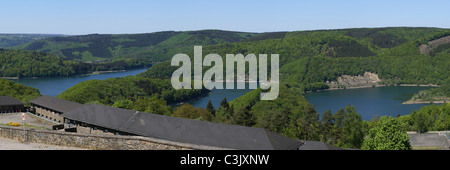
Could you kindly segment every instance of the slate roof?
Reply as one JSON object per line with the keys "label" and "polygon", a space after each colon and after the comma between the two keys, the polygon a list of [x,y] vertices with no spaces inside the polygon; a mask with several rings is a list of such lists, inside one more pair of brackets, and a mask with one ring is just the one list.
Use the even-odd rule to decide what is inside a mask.
{"label": "slate roof", "polygon": [[62,99],[50,96],[44,95],[35,99],[29,101],[31,102],[29,103],[43,107],[59,112],[64,113],[75,109],[84,105],[78,103]]}
{"label": "slate roof", "polygon": [[284,136],[271,132],[262,128],[257,128],[233,125],[173,117],[117,108],[95,104],[88,104],[68,112],[62,115],[66,118],[102,127],[137,135],[193,144],[220,147],[224,148],[250,150],[281,150],[296,149],[303,143],[297,140],[293,140]]}
{"label": "slate roof", "polygon": [[0,106],[4,106],[19,105],[24,105],[24,103],[10,96],[0,96]]}

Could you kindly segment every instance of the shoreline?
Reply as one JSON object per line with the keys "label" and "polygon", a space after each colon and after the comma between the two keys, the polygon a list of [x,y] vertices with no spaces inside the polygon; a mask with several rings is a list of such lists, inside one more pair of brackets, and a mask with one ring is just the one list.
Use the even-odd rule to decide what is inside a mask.
{"label": "shoreline", "polygon": [[[356,89],[365,88],[371,88],[382,87],[386,87],[389,85],[369,85],[365,86],[356,86],[341,88],[337,88],[335,87],[326,89],[316,90],[319,91],[323,91],[338,90]],[[311,92],[310,90],[309,92]]]}
{"label": "shoreline", "polygon": [[123,70],[119,70],[101,71],[95,71],[91,73],[75,75],[63,76],[59,76],[41,77],[0,77],[0,79],[14,80],[25,79],[31,79],[48,78],[64,77],[68,77],[85,76],[101,74],[109,73],[122,72],[128,71],[136,69],[141,69],[139,68],[134,68],[132,69]]}
{"label": "shoreline", "polygon": [[450,97],[441,96],[438,96],[434,97],[430,100],[415,99],[411,99],[402,103],[403,104],[439,104],[446,103],[450,102]]}
{"label": "shoreline", "polygon": [[[316,91],[321,91],[338,90],[357,89],[362,88],[368,88],[385,87],[391,87],[388,85],[383,85],[379,84],[381,85],[370,85],[360,86],[356,86],[341,88],[336,88],[336,87],[325,89],[318,90]],[[422,84],[401,84],[397,85],[393,85],[392,87],[400,86],[401,87],[440,87],[439,85],[429,84],[428,85]],[[308,93],[311,92],[313,91],[308,91]]]}
{"label": "shoreline", "polygon": [[107,73],[122,72],[127,71],[129,70],[111,70],[109,71],[95,71],[91,73],[87,74],[84,75],[93,75]]}
{"label": "shoreline", "polygon": [[430,84],[427,85],[421,84],[416,85],[418,84],[401,84],[397,86],[411,86],[426,87],[440,87],[440,85]]}
{"label": "shoreline", "polygon": [[404,104],[440,104],[447,103],[450,101],[444,100],[428,101],[424,101],[420,100],[420,101],[409,100],[401,103]]}
{"label": "shoreline", "polygon": [[[450,98],[448,99],[443,99],[442,98],[435,100],[431,101],[413,100],[410,99],[406,101],[402,102],[402,104],[439,104],[446,103],[450,102]],[[315,91],[316,92],[322,91],[341,90],[355,89],[366,88],[388,87],[390,86],[388,85],[366,85],[364,86],[357,86],[342,88],[333,88],[323,89]],[[431,84],[401,84],[392,86],[393,87],[436,87],[440,87],[439,85]],[[307,91],[306,94],[309,93],[314,92],[312,91]]]}

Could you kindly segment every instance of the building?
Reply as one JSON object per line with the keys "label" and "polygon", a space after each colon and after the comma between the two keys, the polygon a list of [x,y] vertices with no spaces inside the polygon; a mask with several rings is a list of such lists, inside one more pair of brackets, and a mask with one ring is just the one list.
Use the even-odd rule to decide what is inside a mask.
{"label": "building", "polygon": [[84,105],[78,103],[50,96],[45,95],[32,100],[30,100],[31,108],[36,115],[59,123],[63,123],[63,118],[61,115],[67,112],[75,109]]}
{"label": "building", "polygon": [[25,111],[24,107],[24,103],[10,96],[0,96],[0,113],[13,113],[18,112]]}
{"label": "building", "polygon": [[215,147],[231,149],[254,150],[292,150],[299,149],[303,142],[291,139],[286,137],[261,128],[257,128],[217,123],[188,119],[167,116],[135,111],[95,104],[88,104],[65,113],[62,115],[66,123],[81,129],[90,129],[89,132],[104,132],[123,135],[135,135],[156,138],[185,143]]}

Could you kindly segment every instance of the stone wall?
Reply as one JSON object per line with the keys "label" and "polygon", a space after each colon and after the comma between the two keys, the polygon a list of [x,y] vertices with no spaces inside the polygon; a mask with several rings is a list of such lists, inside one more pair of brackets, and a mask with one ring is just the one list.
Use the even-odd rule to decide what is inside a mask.
{"label": "stone wall", "polygon": [[38,106],[32,106],[35,110],[37,116],[40,116],[51,120],[59,123],[63,123],[64,118],[61,115],[60,117],[60,113],[54,111],[49,109]]}
{"label": "stone wall", "polygon": [[190,144],[171,141],[153,138],[137,136],[104,135],[90,134],[82,134],[66,132],[29,129],[25,129],[25,136],[22,128],[4,126],[0,126],[0,137],[8,138],[17,140],[24,141],[24,135],[26,142],[41,143],[62,146],[80,147],[81,148],[105,150],[188,150],[197,149],[201,150],[220,149],[224,149],[226,148],[221,148],[199,145]]}

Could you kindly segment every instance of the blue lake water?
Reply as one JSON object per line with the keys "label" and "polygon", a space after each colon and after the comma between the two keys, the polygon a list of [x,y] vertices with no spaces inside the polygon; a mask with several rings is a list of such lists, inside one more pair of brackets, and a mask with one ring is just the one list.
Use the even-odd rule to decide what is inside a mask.
{"label": "blue lake water", "polygon": [[322,114],[329,109],[334,115],[339,109],[344,108],[349,104],[355,106],[358,113],[362,115],[363,120],[370,120],[374,117],[385,116],[391,116],[395,117],[399,114],[401,115],[410,114],[413,110],[417,110],[422,107],[431,104],[403,104],[401,103],[407,100],[420,90],[425,90],[433,87],[402,86],[395,87],[386,87],[366,88],[324,91],[314,92],[307,94],[306,99],[312,104],[313,104],[316,111]]}
{"label": "blue lake water", "polygon": [[83,81],[96,79],[101,80],[118,77],[124,77],[141,73],[147,70],[147,68],[143,68],[141,69],[136,69],[119,72],[104,73],[100,74],[84,75],[79,76],[61,77],[53,77],[43,78],[31,79],[25,78],[27,79],[20,79],[12,80],[18,83],[24,84],[24,85],[33,87],[38,88],[41,94],[43,95],[56,96],[63,92],[69,88]]}
{"label": "blue lake water", "polygon": [[[432,87],[420,87],[414,86],[412,87],[382,87],[324,91],[309,93],[305,97],[315,108],[318,113],[323,113],[329,109],[334,113],[350,104],[356,107],[358,113],[361,114],[364,120],[369,120],[376,116],[393,116],[409,114],[413,111],[430,104],[400,104],[409,99],[414,94],[421,90],[429,89]],[[13,81],[23,84],[27,86],[31,86],[39,89],[42,95],[56,96],[74,85],[84,81],[96,79],[101,80],[118,77],[124,77],[137,74],[148,70],[144,68],[142,69],[128,70],[128,71],[79,76],[63,77],[58,77],[31,79],[18,79]],[[246,89],[214,89],[206,96],[187,101],[195,107],[205,107],[210,99],[215,108],[218,108],[224,97],[229,101],[237,98],[252,90],[246,84]]]}
{"label": "blue lake water", "polygon": [[[220,102],[225,98],[226,98],[228,102],[229,102],[243,95],[248,92],[252,91],[254,89],[249,89],[248,87],[248,83],[246,83],[246,89],[212,89],[212,91],[207,95],[203,97],[195,99],[189,101],[187,102],[195,107],[201,107],[206,108],[206,106],[209,100],[211,100],[211,102],[216,109],[220,107]],[[236,88],[236,83],[235,86]]]}

